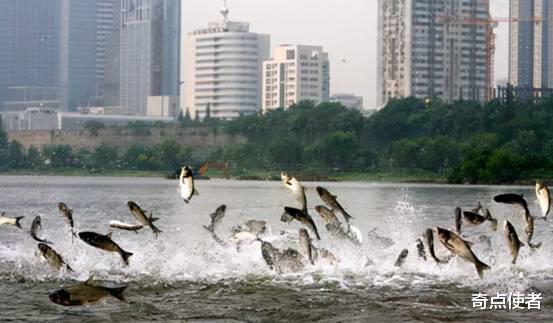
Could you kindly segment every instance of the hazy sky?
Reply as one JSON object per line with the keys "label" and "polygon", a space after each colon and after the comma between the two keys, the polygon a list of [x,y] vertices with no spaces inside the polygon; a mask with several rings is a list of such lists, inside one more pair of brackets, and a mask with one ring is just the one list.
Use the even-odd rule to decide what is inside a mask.
{"label": "hazy sky", "polygon": [[[377,0],[228,0],[229,16],[230,20],[250,22],[250,31],[271,34],[271,50],[281,44],[321,45],[328,52],[331,63],[331,93],[353,93],[364,97],[366,108],[375,107],[376,96]],[[183,33],[185,34],[195,29],[206,27],[208,22],[222,20],[219,11],[223,0],[182,0]],[[495,75],[497,81],[507,78],[508,58],[508,25],[500,24],[496,31],[498,38],[496,45],[496,62]],[[508,17],[508,0],[491,0],[493,7],[492,12],[493,16]]]}

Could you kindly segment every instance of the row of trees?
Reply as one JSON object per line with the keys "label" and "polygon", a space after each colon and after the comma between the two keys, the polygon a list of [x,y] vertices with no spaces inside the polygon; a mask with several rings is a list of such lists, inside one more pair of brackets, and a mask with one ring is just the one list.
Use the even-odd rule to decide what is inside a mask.
{"label": "row of trees", "polygon": [[1,155],[0,160],[1,170],[41,170],[86,169],[92,171],[115,170],[144,170],[167,171],[171,172],[179,168],[183,161],[192,162],[192,149],[181,146],[173,140],[165,140],[161,144],[153,146],[135,145],[130,146],[125,152],[120,152],[114,147],[103,145],[99,146],[92,150],[83,149],[73,150],[69,145],[57,145],[45,146],[42,152],[33,146],[26,150],[16,141],[0,144]]}
{"label": "row of trees", "polygon": [[244,168],[259,167],[273,169],[314,168],[333,170],[357,171],[376,170],[391,172],[398,171],[425,171],[435,173],[457,183],[506,183],[538,177],[553,177],[553,129],[549,125],[553,124],[553,99],[545,99],[538,104],[513,101],[506,102],[492,101],[484,105],[472,102],[463,101],[447,104],[436,99],[429,103],[414,98],[391,101],[387,106],[369,118],[364,118],[359,112],[347,109],[337,104],[324,103],[316,107],[307,101],[291,107],[288,111],[278,110],[262,116],[242,117],[226,126],[226,131],[247,135],[249,144],[226,148],[218,157]]}
{"label": "row of trees", "polygon": [[[446,177],[452,182],[489,183],[506,183],[537,177],[553,177],[553,129],[549,126],[553,121],[553,100],[545,100],[536,104],[511,100],[507,103],[493,101],[484,105],[463,101],[447,104],[435,99],[429,103],[413,98],[393,101],[368,119],[358,111],[347,109],[339,104],[325,103],[316,106],[309,102],[300,102],[285,111],[281,109],[262,115],[244,116],[229,122],[210,120],[200,123],[185,116],[181,118],[180,126],[207,127],[215,133],[240,134],[248,139],[246,144],[236,144],[211,151],[207,159],[228,163],[234,173],[254,171],[303,170],[315,170],[321,172],[346,171],[427,171]],[[4,133],[0,131],[0,170],[23,168],[68,168],[162,170],[172,170],[197,159],[201,147],[182,147],[170,139],[152,147],[134,145],[123,151],[117,151],[114,147],[101,146],[92,151],[83,150],[73,151],[69,146],[51,146],[39,151],[33,147],[25,151],[17,141],[9,143]],[[101,129],[101,125],[89,125],[94,130]]]}

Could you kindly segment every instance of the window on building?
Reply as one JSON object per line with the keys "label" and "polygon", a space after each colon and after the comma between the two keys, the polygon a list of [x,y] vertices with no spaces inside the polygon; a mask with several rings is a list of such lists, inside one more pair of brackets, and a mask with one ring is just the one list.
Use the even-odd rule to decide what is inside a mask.
{"label": "window on building", "polygon": [[295,50],[287,50],[286,53],[286,59],[291,59],[289,60],[295,59]]}

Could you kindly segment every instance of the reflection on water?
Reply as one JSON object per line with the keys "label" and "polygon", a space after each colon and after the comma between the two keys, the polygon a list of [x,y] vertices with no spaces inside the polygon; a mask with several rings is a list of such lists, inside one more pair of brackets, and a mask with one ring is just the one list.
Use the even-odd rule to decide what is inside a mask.
{"label": "reflection on water", "polygon": [[[464,236],[475,243],[473,250],[478,257],[492,267],[483,280],[478,279],[473,265],[456,258],[443,266],[417,259],[415,242],[427,227],[439,225],[452,230],[455,206],[470,209],[480,200],[501,223],[508,218],[523,237],[522,214],[514,208],[492,202],[492,196],[503,192],[523,193],[528,200],[532,213],[537,215],[539,210],[532,187],[507,187],[347,183],[305,183],[308,206],[323,239],[315,244],[333,252],[341,261],[338,268],[328,265],[307,266],[302,273],[279,275],[269,270],[261,256],[259,241],[242,246],[239,252],[234,245],[219,246],[202,226],[210,223],[209,215],[221,204],[227,204],[227,212],[217,230],[218,236],[226,240],[231,234],[231,228],[252,219],[267,221],[271,227],[263,238],[279,248],[297,247],[298,221],[287,224],[280,221],[283,206],[296,204],[293,197],[279,182],[196,181],[199,194],[187,206],[180,198],[177,182],[163,179],[128,178],[0,177],[0,208],[11,216],[24,215],[22,230],[6,225],[0,227],[0,279],[2,316],[18,321],[73,321],[186,320],[231,322],[236,321],[430,321],[454,320],[467,321],[497,321],[550,320],[552,313],[553,271],[551,223],[537,219],[534,242],[544,241],[543,247],[533,254],[523,247],[516,266],[511,264],[501,225],[496,233],[487,225],[476,227],[464,224]],[[155,223],[162,231],[157,241],[149,228],[139,232],[115,231],[112,238],[124,249],[134,253],[128,267],[123,266],[119,256],[92,248],[78,239],[72,244],[69,229],[56,208],[61,200],[72,208],[77,231],[94,231],[105,234],[109,231],[109,221],[134,222],[126,204],[130,199],[161,219]],[[48,302],[48,293],[71,280],[85,280],[92,275],[96,278],[129,283],[125,304],[109,299],[105,304],[75,308],[64,308]],[[316,185],[324,186],[337,196],[364,235],[364,244],[360,247],[336,240],[326,230],[314,207],[322,203],[315,190]],[[472,310],[472,293],[526,292],[542,292],[542,311]],[[77,273],[62,276],[54,272],[38,255],[37,245],[28,232],[32,219],[41,214],[43,226],[40,236],[54,242],[54,246]],[[392,239],[394,243],[390,248],[368,237],[368,232],[376,226],[379,235]],[[402,269],[394,267],[395,258],[403,248],[409,248],[409,255]],[[482,234],[490,237],[492,248],[478,242]],[[449,253],[436,241],[437,256],[444,257]]]}

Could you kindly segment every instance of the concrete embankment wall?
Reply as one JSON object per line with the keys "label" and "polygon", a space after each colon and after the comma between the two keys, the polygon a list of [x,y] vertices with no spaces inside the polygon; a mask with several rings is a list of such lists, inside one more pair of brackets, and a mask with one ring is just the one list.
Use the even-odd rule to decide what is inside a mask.
{"label": "concrete embankment wall", "polygon": [[34,146],[42,150],[45,145],[70,145],[74,151],[83,148],[92,151],[97,147],[103,144],[114,147],[121,151],[125,151],[129,147],[134,144],[142,144],[148,146],[158,145],[163,141],[167,139],[174,140],[182,146],[190,147],[195,149],[204,150],[211,150],[233,144],[246,143],[246,138],[239,135],[231,135],[210,129],[194,128],[165,127],[167,128],[115,128],[99,129],[97,135],[93,135],[87,130],[76,131],[72,132],[64,131],[22,131],[8,132],[8,136],[9,140],[18,140],[27,150],[30,146]]}

